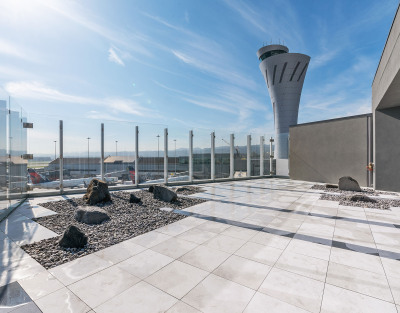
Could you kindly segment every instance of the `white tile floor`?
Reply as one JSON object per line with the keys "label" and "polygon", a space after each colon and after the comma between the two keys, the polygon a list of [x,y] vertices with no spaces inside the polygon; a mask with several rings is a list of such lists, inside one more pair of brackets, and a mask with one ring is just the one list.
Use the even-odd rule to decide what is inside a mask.
{"label": "white tile floor", "polygon": [[[0,223],[0,287],[17,280],[43,312],[139,312],[195,313],[232,312],[258,313],[319,312],[327,313],[356,312],[400,312],[400,261],[384,257],[388,255],[398,257],[400,252],[400,207],[385,211],[344,206],[332,201],[319,200],[320,191],[310,189],[312,183],[279,179],[260,179],[255,180],[219,183],[203,185],[207,192],[195,195],[209,201],[186,209],[187,212],[255,225],[251,230],[238,223],[234,225],[193,216],[124,242],[46,271],[43,267],[22,251],[19,245],[57,236],[53,233],[30,219],[54,213],[37,205],[49,199],[35,199],[17,209],[8,219]],[[260,230],[267,226],[270,232]],[[354,247],[355,252],[345,247]],[[61,200],[60,196],[50,200]],[[366,255],[365,249],[373,253]]]}

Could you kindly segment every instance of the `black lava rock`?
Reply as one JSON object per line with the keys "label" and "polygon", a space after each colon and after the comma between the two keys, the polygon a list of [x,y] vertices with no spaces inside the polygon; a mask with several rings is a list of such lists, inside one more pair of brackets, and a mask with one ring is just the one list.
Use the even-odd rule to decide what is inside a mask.
{"label": "black lava rock", "polygon": [[374,199],[364,195],[357,194],[349,197],[349,200],[355,202],[368,202],[375,203],[378,201]]}
{"label": "black lava rock", "polygon": [[82,248],[87,244],[88,240],[87,236],[83,233],[80,229],[73,225],[70,225],[65,231],[62,237],[59,242],[59,245],[64,248]]}
{"label": "black lava rock", "polygon": [[162,201],[169,202],[176,201],[177,199],[177,194],[171,190],[165,187],[161,186],[154,186],[154,190],[153,193],[154,199],[157,199]]}
{"label": "black lava rock", "polygon": [[330,184],[326,184],[325,187],[328,188],[333,188],[337,189],[338,187],[338,185]]}
{"label": "black lava rock", "polygon": [[104,221],[109,220],[110,218],[106,211],[103,209],[99,208],[95,206],[79,206],[75,214],[75,219],[79,222],[81,222],[87,224],[100,224]]}
{"label": "black lava rock", "polygon": [[131,195],[130,193],[130,198],[129,202],[132,203],[137,203],[141,202],[141,198],[136,197],[136,196],[133,192]]}
{"label": "black lava rock", "polygon": [[361,189],[357,181],[353,178],[349,176],[344,176],[346,177],[341,177],[339,180],[338,186],[340,190],[354,191],[359,192],[361,191]]}

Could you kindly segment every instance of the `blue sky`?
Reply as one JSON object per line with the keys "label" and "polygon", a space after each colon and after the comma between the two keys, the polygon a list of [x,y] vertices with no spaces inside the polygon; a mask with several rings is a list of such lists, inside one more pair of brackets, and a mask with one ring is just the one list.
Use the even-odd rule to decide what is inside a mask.
{"label": "blue sky", "polygon": [[[168,125],[170,132],[180,142],[186,142],[187,130],[195,128],[220,130],[221,136],[233,131],[242,133],[269,134],[273,132],[273,114],[268,92],[258,67],[257,50],[265,43],[284,42],[291,51],[311,55],[311,61],[305,81],[300,106],[299,123],[370,112],[372,80],[394,16],[399,0],[366,1],[333,1],[207,0],[163,1],[103,0],[71,1],[1,0],[0,5],[0,86],[19,103],[36,123],[35,138],[50,142],[56,129],[57,119],[63,118],[67,128],[73,120],[78,126],[70,128],[70,142],[90,136],[97,137],[99,120],[106,121],[122,134],[130,125],[120,121],[154,124],[144,126],[152,138]],[[122,146],[124,139],[110,134],[110,142],[119,139]],[[46,143],[47,149],[52,149],[52,143]]]}

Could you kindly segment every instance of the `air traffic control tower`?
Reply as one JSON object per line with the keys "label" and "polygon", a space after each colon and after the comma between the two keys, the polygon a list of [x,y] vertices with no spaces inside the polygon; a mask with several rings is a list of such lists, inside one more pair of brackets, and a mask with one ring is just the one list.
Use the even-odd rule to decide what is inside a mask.
{"label": "air traffic control tower", "polygon": [[285,46],[281,45],[267,45],[257,51],[257,56],[261,62],[259,66],[268,88],[274,113],[275,135],[275,150],[274,157],[277,159],[288,159],[288,148],[289,126],[296,125],[298,120],[298,112],[301,93],[310,57],[306,55],[297,53],[289,53],[289,49]]}

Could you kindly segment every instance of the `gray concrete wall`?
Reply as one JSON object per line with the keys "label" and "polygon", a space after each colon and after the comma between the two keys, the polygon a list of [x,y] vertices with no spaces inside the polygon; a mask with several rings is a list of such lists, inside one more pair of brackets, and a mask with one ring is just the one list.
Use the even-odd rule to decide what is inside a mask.
{"label": "gray concrete wall", "polygon": [[369,145],[368,140],[368,122],[371,126],[371,114],[362,115],[305,124],[299,124],[290,128],[290,144],[289,167],[289,174],[291,179],[329,183],[338,183],[339,178],[343,176],[350,176],[356,179],[362,187],[368,185],[368,175],[367,170]]}
{"label": "gray concrete wall", "polygon": [[376,110],[374,113],[374,118],[376,127],[375,132],[375,188],[379,190],[400,191],[400,107],[381,110]]}

